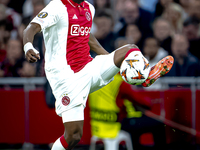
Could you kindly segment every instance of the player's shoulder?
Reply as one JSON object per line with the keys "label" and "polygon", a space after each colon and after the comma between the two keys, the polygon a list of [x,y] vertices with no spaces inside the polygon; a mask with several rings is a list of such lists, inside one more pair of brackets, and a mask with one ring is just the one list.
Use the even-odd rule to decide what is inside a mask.
{"label": "player's shoulder", "polygon": [[47,6],[46,7],[46,11],[47,9],[50,13],[51,12],[55,14],[63,11],[64,9],[65,11],[65,6],[63,4],[61,0],[51,0]]}
{"label": "player's shoulder", "polygon": [[89,4],[90,9],[95,9],[93,5],[89,2],[88,1],[84,1],[88,6]]}
{"label": "player's shoulder", "polygon": [[89,8],[92,14],[92,18],[94,18],[95,10],[94,6],[90,3],[87,1],[84,2],[88,5],[89,5]]}
{"label": "player's shoulder", "polygon": [[84,1],[86,4],[94,6],[89,2],[87,1]]}
{"label": "player's shoulder", "polygon": [[60,9],[63,5],[62,1],[60,0],[51,0],[47,6],[49,7],[53,7],[55,9]]}
{"label": "player's shoulder", "polygon": [[51,0],[48,5],[59,5],[60,1],[61,0]]}

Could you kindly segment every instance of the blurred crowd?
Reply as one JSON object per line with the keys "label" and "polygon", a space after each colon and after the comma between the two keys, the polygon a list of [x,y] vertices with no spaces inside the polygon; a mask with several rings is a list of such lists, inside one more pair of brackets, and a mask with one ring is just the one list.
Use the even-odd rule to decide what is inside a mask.
{"label": "blurred crowd", "polygon": [[[138,45],[144,55],[149,61],[151,66],[167,55],[172,55],[175,59],[175,63],[171,71],[166,75],[171,76],[200,76],[200,53],[197,51],[200,50],[200,0],[87,0],[95,6],[96,12],[91,32],[93,33],[103,47],[110,52],[126,44],[130,43]],[[45,47],[43,41],[42,33],[38,33],[35,37],[33,45],[40,52],[41,58],[37,63],[33,64],[29,63],[25,60],[22,41],[23,31],[31,20],[51,1],[49,0],[0,0],[0,77],[38,77],[45,76],[43,67],[44,65],[44,59]],[[91,53],[92,57],[96,57],[94,53]]]}

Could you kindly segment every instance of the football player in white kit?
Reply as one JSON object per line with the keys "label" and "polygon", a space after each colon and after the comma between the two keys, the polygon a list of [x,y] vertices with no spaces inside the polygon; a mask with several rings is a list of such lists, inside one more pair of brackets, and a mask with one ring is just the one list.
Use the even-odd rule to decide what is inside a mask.
{"label": "football player in white kit", "polygon": [[[118,73],[121,64],[125,57],[126,57],[131,53],[136,53],[143,57],[138,47],[133,44],[129,44],[122,47],[109,54],[98,42],[94,36],[90,32],[95,11],[93,6],[85,0],[52,0],[30,23],[24,31],[24,35],[23,39],[25,55],[28,62],[33,63],[40,59],[39,53],[32,45],[35,34],[41,31],[43,32],[44,40],[46,48],[45,57],[45,70],[46,76],[49,82],[56,100],[56,113],[62,118],[65,129],[64,135],[58,138],[52,147],[52,150],[70,150],[80,141],[82,134],[84,118],[84,109],[89,92],[90,93],[99,89],[112,81],[114,75]],[[169,65],[165,60],[157,64],[160,68]],[[91,50],[99,54],[93,59],[90,55],[89,50]],[[151,71],[156,71],[160,73],[162,70],[155,67]],[[144,86],[150,86],[153,82],[149,83],[144,83]],[[167,69],[164,73],[168,73]]]}

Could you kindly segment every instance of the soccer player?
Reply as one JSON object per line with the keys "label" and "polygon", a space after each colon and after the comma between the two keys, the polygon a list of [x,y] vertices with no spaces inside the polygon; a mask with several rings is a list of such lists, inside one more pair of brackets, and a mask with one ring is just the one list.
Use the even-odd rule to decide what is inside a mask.
{"label": "soccer player", "polygon": [[[56,100],[56,113],[62,117],[65,130],[64,135],[57,139],[53,145],[52,150],[63,150],[65,149],[70,150],[80,141],[82,134],[84,118],[84,109],[88,94],[99,89],[112,81],[114,75],[118,73],[121,64],[124,58],[128,56],[131,53],[135,53],[143,57],[140,51],[136,45],[126,45],[109,54],[97,41],[95,37],[90,32],[95,11],[93,6],[85,0],[52,0],[30,23],[24,31],[23,41],[25,54],[27,61],[33,63],[40,59],[39,53],[32,45],[35,34],[41,31],[43,32],[44,40],[46,48],[45,57],[45,70],[46,76],[49,82]],[[148,83],[144,83],[144,86],[148,86],[153,83],[149,81],[155,77],[160,77],[161,71],[167,73],[168,71],[163,67],[168,65],[167,57],[156,65],[160,67],[154,67],[150,73],[156,71],[156,76],[154,76],[150,79],[148,79]],[[98,54],[94,59],[89,56],[89,51],[92,50]],[[170,68],[173,65],[169,65]]]}

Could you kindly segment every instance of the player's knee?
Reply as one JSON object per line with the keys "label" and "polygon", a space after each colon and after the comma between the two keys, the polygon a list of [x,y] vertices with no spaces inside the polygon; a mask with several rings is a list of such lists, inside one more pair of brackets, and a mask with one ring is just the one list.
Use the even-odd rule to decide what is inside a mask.
{"label": "player's knee", "polygon": [[81,139],[82,137],[82,133],[75,133],[76,134],[73,134],[72,139],[77,145],[78,143]]}
{"label": "player's knee", "polygon": [[69,134],[66,134],[64,135],[65,139],[70,147],[73,147],[78,144],[79,140],[80,141],[82,137],[82,132],[80,131],[78,132],[73,132]]}
{"label": "player's knee", "polygon": [[124,45],[122,48],[121,46],[120,53],[120,54],[118,55],[123,56],[122,54],[124,54],[125,55],[129,50],[137,48],[138,49],[139,49],[137,45],[133,44],[128,44]]}

